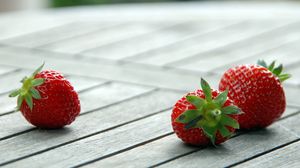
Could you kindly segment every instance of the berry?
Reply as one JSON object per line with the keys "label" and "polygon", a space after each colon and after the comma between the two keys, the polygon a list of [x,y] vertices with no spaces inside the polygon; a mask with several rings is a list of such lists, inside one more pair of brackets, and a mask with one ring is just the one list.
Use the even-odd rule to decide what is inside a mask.
{"label": "berry", "polygon": [[172,125],[173,129],[176,134],[183,142],[194,145],[200,145],[219,144],[225,141],[231,137],[236,129],[240,127],[236,120],[239,113],[240,112],[239,108],[233,105],[232,101],[227,98],[228,90],[221,93],[215,90],[212,90],[208,84],[205,80],[201,79],[202,90],[198,90],[189,93],[176,102],[176,104],[174,105],[171,117]]}
{"label": "berry", "polygon": [[42,64],[30,77],[26,77],[20,82],[24,85],[21,88],[14,91],[8,96],[13,97],[18,96],[17,109],[21,111],[26,120],[37,127],[44,128],[59,128],[71,124],[80,113],[80,103],[77,92],[74,89],[68,80],[63,77],[63,75],[56,71],[52,70],[45,70],[41,72],[43,65]]}
{"label": "berry", "polygon": [[282,82],[291,76],[287,74],[281,74],[283,67],[280,65],[274,69],[275,61],[269,66],[263,61],[259,61],[258,65],[241,65],[230,69],[225,72],[221,79],[219,84],[219,88],[221,91],[227,88],[229,89],[228,97],[234,101],[234,103],[245,113],[239,117],[240,128],[244,129],[263,128],[270,125],[279,118],[285,110],[286,104],[285,94],[281,82]]}

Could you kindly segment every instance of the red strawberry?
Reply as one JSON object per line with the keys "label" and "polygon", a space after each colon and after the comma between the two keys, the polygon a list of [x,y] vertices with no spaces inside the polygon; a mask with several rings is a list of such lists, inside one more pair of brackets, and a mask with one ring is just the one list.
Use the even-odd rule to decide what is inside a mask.
{"label": "red strawberry", "polygon": [[239,122],[242,129],[263,128],[268,126],[278,119],[282,114],[285,110],[286,104],[285,94],[281,82],[282,82],[291,76],[287,74],[281,74],[283,67],[280,65],[274,69],[275,61],[268,67],[264,61],[259,61],[258,64],[260,65],[241,65],[230,69],[226,71],[220,81],[219,88],[221,91],[227,88],[229,89],[229,98],[233,100],[236,105],[245,113],[239,117]]}
{"label": "red strawberry", "polygon": [[203,90],[196,90],[195,92],[191,92],[179,100],[178,100],[173,109],[172,116],[171,114],[172,126],[174,131],[180,139],[186,143],[194,145],[207,145],[211,143],[214,144],[219,144],[225,141],[232,136],[235,129],[239,128],[238,122],[236,121],[237,115],[240,111],[239,108],[233,105],[231,100],[227,99],[227,95],[228,91],[220,93],[216,90],[212,90],[208,84],[205,80],[201,79],[201,86]]}
{"label": "red strawberry", "polygon": [[80,113],[80,103],[77,92],[73,88],[69,81],[64,78],[59,72],[51,70],[47,70],[40,72],[43,66],[42,64],[30,77],[26,77],[22,80],[23,86],[19,89],[14,91],[8,96],[13,97],[18,96],[18,103],[17,107],[22,113],[25,118],[32,124],[38,127],[45,128],[59,128],[71,124]]}

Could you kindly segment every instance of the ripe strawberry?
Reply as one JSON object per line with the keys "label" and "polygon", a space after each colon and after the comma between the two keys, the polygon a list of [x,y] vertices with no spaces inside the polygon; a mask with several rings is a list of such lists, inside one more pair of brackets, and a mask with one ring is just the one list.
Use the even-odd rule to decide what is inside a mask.
{"label": "ripe strawberry", "polygon": [[240,112],[239,108],[233,105],[231,100],[227,99],[228,90],[221,93],[215,90],[211,90],[210,86],[205,80],[201,79],[201,86],[203,90],[196,90],[195,92],[191,92],[177,101],[173,108],[173,111],[171,116],[172,126],[174,131],[180,139],[186,143],[194,145],[207,145],[211,143],[214,144],[219,144],[227,140],[232,136],[235,129],[239,128],[239,124],[236,120],[237,116]]}
{"label": "ripe strawberry", "polygon": [[20,82],[24,85],[19,89],[14,91],[8,96],[13,97],[18,96],[17,109],[21,111],[24,117],[32,124],[38,127],[45,128],[59,128],[71,124],[80,113],[80,102],[77,94],[70,83],[59,72],[51,70],[47,70],[40,72],[44,66],[42,64],[30,77],[26,77]]}
{"label": "ripe strawberry", "polygon": [[268,126],[278,119],[282,114],[285,110],[286,104],[285,94],[281,82],[282,82],[291,76],[287,74],[281,74],[283,67],[284,66],[280,65],[274,69],[275,61],[268,67],[264,61],[259,61],[257,65],[241,65],[230,69],[225,72],[221,79],[219,84],[219,88],[221,91],[227,88],[229,89],[229,98],[233,100],[236,105],[245,113],[239,117],[239,122],[242,129],[263,128]]}

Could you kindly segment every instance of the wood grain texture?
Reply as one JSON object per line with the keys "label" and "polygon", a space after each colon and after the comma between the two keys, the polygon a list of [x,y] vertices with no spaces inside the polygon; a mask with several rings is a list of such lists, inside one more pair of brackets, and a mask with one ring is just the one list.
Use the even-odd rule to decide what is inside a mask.
{"label": "wood grain texture", "polygon": [[[165,112],[124,126],[114,129],[110,131],[95,135],[55,149],[49,151],[35,156],[30,157],[26,159],[7,165],[7,167],[16,167],[23,165],[27,163],[35,163],[35,167],[41,167],[45,166],[50,167],[72,167],[90,160],[105,156],[123,149],[129,148],[135,145],[142,143],[151,139],[156,138],[172,131],[169,125],[168,120],[166,120],[169,113]],[[156,126],[160,124],[160,127]],[[144,125],[149,125],[147,127]]]}
{"label": "wood grain texture", "polygon": [[249,132],[241,136],[236,137],[225,143],[221,146],[217,148],[212,147],[210,148],[206,148],[197,152],[191,154],[177,159],[160,166],[162,167],[180,167],[184,165],[188,167],[210,167],[208,168],[217,167],[225,167],[248,158],[258,155],[264,152],[272,149],[289,142],[296,140],[298,137],[293,134],[277,124],[275,124],[264,130]]}
{"label": "wood grain texture", "polygon": [[299,130],[300,124],[299,122],[300,116],[299,112],[298,114],[292,117],[288,118],[287,119],[282,121],[283,122],[280,122],[281,125],[286,128],[292,132],[300,138],[300,128]]}
{"label": "wood grain texture", "polygon": [[[92,61],[79,61],[75,59],[70,59],[63,56],[65,55],[58,55],[54,57],[52,53],[47,52],[37,51],[32,52],[31,50],[21,49],[23,56],[20,56],[16,50],[9,48],[4,49],[6,50],[0,50],[0,59],[3,60],[2,64],[6,65],[17,66],[25,68],[33,69],[36,67],[33,65],[37,65],[44,61],[48,64],[45,66],[70,74],[91,77],[98,77],[109,80],[114,80],[145,85],[164,88],[172,89],[185,90],[194,90],[199,88],[199,84],[200,76],[204,78],[212,84],[216,89],[218,82],[220,75],[216,76],[208,74],[190,74],[183,71],[167,71],[164,69],[150,68],[143,66],[124,66],[117,64],[109,64],[106,62],[94,60]],[[21,61],[25,64],[21,65],[16,64]],[[8,55],[10,57],[3,57],[4,54]],[[26,59],[22,57],[26,55]],[[74,67],[82,67],[80,68],[72,68]]]}
{"label": "wood grain texture", "polygon": [[110,104],[120,102],[128,99],[129,98],[150,92],[154,90],[153,88],[126,84],[118,83],[108,83],[110,84],[100,86],[94,89],[90,90],[87,91],[80,95],[79,96],[81,102],[81,107],[82,113],[89,112],[99,108],[104,107]]}
{"label": "wood grain texture", "polygon": [[104,84],[109,81],[106,80],[97,78],[98,79],[85,77],[81,76],[77,76],[69,75],[65,77],[68,79],[66,80],[70,81],[70,82],[74,88],[77,92],[82,92],[84,90],[88,89],[92,87],[96,87],[95,86]]}
{"label": "wood grain texture", "polygon": [[[64,129],[56,130],[35,130],[6,140],[0,141],[0,151],[1,159],[0,164],[6,162],[19,158],[60,145],[92,134],[100,133],[100,132],[117,126],[133,120],[153,114],[170,107],[179,95],[177,93],[164,91],[156,91],[151,94],[138,98],[132,99],[114,106],[112,106],[78,117],[72,126]],[[153,131],[158,131],[160,128],[156,125],[160,123],[155,121],[158,120],[168,121],[168,117],[164,117],[169,114],[164,113],[159,115],[157,114],[154,121],[153,117],[145,120],[154,122],[151,124],[144,123],[148,127],[138,127],[143,130],[146,135],[148,132],[143,129],[149,129],[153,128]],[[167,124],[160,129],[165,129],[169,130],[168,122],[164,122],[161,124]],[[111,139],[115,141],[121,140],[117,137]],[[132,136],[132,140],[140,136]],[[141,125],[144,120],[138,121]],[[137,106],[137,104],[145,104],[142,106]],[[165,99],[164,96],[166,96],[170,99]],[[148,136],[143,137],[147,140]],[[137,125],[132,127],[136,129]],[[119,135],[115,133],[115,137]],[[125,135],[128,132],[124,131]],[[32,143],[33,139],[35,143]],[[104,142],[103,140],[98,142]],[[48,152],[44,153],[47,155]],[[126,136],[122,138],[129,137]]]}
{"label": "wood grain texture", "polygon": [[[147,167],[161,163],[166,161],[172,159],[194,152],[205,149],[204,148],[198,147],[189,146],[184,144],[179,140],[175,134],[174,134],[161,139],[144,145],[109,158],[104,159],[85,166],[86,167],[106,167],[104,166],[113,167]],[[286,117],[297,113],[299,111],[293,108],[288,108],[284,116]],[[221,149],[220,153],[227,148],[225,147],[221,146],[214,150],[217,154],[220,147]],[[245,143],[245,145],[249,142],[243,140],[247,138],[242,138],[239,143]],[[241,160],[249,156],[239,156]],[[254,150],[255,146],[248,149],[250,151]],[[214,156],[212,154],[206,157],[209,158]],[[223,165],[219,165],[215,167],[225,167]],[[280,132],[278,132],[276,136],[280,136]],[[231,144],[231,140],[225,143]],[[247,149],[245,147],[244,152],[247,152]],[[248,136],[243,134],[238,136]],[[279,127],[280,126],[276,126],[273,130]],[[198,161],[194,163],[203,163]],[[182,163],[177,166],[182,166]],[[201,164],[197,166],[202,167]],[[254,141],[249,144],[255,143]],[[259,139],[257,136],[257,142]],[[237,136],[233,139],[238,138]],[[279,122],[284,122],[283,120]],[[268,131],[264,130],[266,131],[268,135]],[[257,134],[254,132],[255,136]],[[240,147],[236,147],[237,149]],[[203,155],[205,155],[204,151]],[[232,156],[233,152],[230,156]],[[283,129],[280,130],[283,131]],[[252,138],[255,139],[255,137]],[[204,157],[200,156],[198,157]],[[206,166],[209,167],[209,165]]]}
{"label": "wood grain texture", "polygon": [[300,165],[300,161],[299,163],[300,157],[300,143],[298,140],[298,142],[291,144],[287,146],[274,151],[255,159],[249,161],[239,165],[235,166],[237,168],[245,168],[243,167],[253,168],[262,167],[267,168],[271,168],[275,167],[280,168],[287,168],[285,167],[294,168],[298,168]]}

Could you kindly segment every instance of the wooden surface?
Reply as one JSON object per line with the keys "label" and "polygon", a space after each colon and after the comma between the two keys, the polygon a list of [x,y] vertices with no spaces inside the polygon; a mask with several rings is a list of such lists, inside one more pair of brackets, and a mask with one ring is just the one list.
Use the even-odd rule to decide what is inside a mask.
{"label": "wooden surface", "polygon": [[[300,141],[300,101],[299,97],[300,91],[300,4],[296,2],[262,3],[242,2],[202,2],[198,3],[180,3],[102,6],[98,7],[84,7],[30,12],[6,13],[0,14],[0,166],[13,168],[21,167],[172,167],[300,167],[299,155]],[[238,132],[232,139],[217,147],[194,147],[183,144],[172,131],[170,120],[172,105],[186,92],[199,88],[199,80],[202,76],[216,89],[220,77],[227,68],[244,63],[255,63],[257,59],[274,60],[284,63],[286,70],[294,76],[284,84],[287,100],[287,108],[281,119],[266,129],[248,132]],[[46,62],[46,67],[63,72],[79,93],[82,107],[81,114],[72,125],[58,130],[48,130],[38,129],[27,123],[20,113],[14,111],[16,100],[7,97],[8,92],[20,86],[19,81],[44,61]]]}

